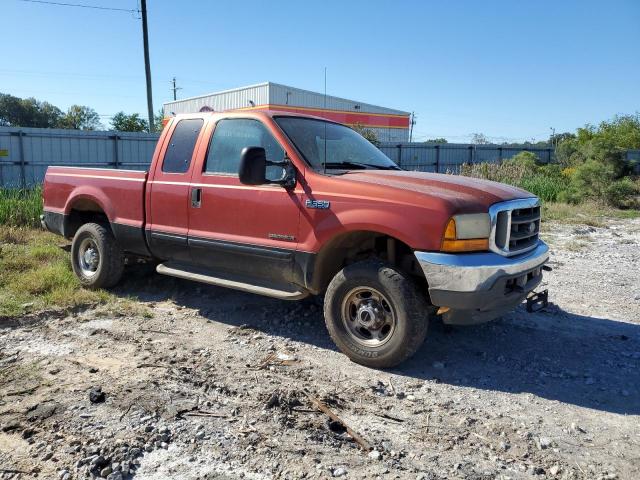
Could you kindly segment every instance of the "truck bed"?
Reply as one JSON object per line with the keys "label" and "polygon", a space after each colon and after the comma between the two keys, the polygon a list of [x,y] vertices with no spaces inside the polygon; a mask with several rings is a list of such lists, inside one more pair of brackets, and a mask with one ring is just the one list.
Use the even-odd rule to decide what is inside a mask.
{"label": "truck bed", "polygon": [[137,245],[144,240],[145,210],[145,196],[147,172],[136,170],[119,170],[96,168],[68,167],[51,166],[47,169],[43,188],[44,210],[43,221],[45,228],[70,238],[74,231],[74,225],[84,212],[103,211],[115,234],[125,247],[128,241]]}

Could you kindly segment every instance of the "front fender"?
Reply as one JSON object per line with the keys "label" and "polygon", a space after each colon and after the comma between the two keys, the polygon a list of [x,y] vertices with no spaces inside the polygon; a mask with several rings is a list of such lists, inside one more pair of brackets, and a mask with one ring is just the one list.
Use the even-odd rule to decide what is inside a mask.
{"label": "front fender", "polygon": [[318,252],[334,239],[346,233],[361,231],[374,232],[392,237],[404,243],[414,250],[439,250],[440,246],[442,233],[448,220],[448,215],[442,211],[408,205],[400,206],[392,204],[384,204],[376,203],[351,206],[337,202],[332,202],[332,208],[324,210],[305,211],[305,218],[301,227],[299,249],[310,252]]}

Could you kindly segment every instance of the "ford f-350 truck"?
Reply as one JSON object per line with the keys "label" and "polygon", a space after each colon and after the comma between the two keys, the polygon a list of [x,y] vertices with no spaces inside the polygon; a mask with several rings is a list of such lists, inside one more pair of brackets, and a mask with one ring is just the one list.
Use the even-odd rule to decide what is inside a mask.
{"label": "ford f-350 truck", "polygon": [[163,130],[148,171],[137,171],[49,166],[45,178],[43,227],[72,240],[71,264],[82,285],[91,288],[109,288],[121,280],[127,258],[138,257],[157,262],[157,273],[289,300],[298,300],[311,295],[324,295],[324,315],[329,333],[340,350],[356,362],[373,367],[390,367],[398,364],[416,352],[425,339],[429,318],[439,313],[447,324],[471,324],[491,320],[516,307],[541,282],[543,265],[548,261],[548,247],[540,238],[540,201],[528,192],[507,185],[459,176],[404,171],[351,128],[319,118],[276,111],[240,111],[173,116]]}

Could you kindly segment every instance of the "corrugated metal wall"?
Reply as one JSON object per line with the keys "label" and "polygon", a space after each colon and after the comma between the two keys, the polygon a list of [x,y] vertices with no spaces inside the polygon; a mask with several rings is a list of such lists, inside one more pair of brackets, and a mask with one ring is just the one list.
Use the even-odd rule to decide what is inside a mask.
{"label": "corrugated metal wall", "polygon": [[626,160],[630,165],[634,173],[640,175],[640,150],[627,150]]}
{"label": "corrugated metal wall", "polygon": [[377,138],[379,142],[388,143],[388,142],[395,143],[404,143],[408,141],[409,134],[407,129],[391,128],[386,128],[366,127],[375,133]]}
{"label": "corrugated metal wall", "polygon": [[47,166],[52,165],[99,167],[105,168],[144,169],[149,165],[159,134],[104,131],[81,131],[77,130],[0,127],[0,186],[18,187],[35,185],[42,182]]}
{"label": "corrugated metal wall", "polygon": [[380,150],[401,167],[410,170],[430,172],[446,172],[457,173],[461,165],[486,162],[499,162],[512,157],[522,151],[530,151],[536,154],[541,162],[547,163],[553,161],[553,149],[549,148],[506,147],[491,145],[451,144],[398,143],[384,143],[380,145]]}
{"label": "corrugated metal wall", "polygon": [[360,112],[389,114],[408,115],[408,112],[387,108],[333,96],[327,95],[325,107],[325,96],[321,93],[310,91],[275,83],[269,82],[269,103],[280,105],[288,105],[313,108],[327,108],[327,109]]}
{"label": "corrugated metal wall", "polygon": [[269,92],[268,83],[261,84],[220,92],[213,94],[190,98],[164,104],[164,112],[165,116],[169,116],[173,114],[188,113],[194,113],[199,111],[204,106],[208,106],[216,111],[221,111],[247,107],[251,106],[251,100],[256,105],[264,105],[269,103]]}
{"label": "corrugated metal wall", "polygon": [[[219,111],[250,107],[252,101],[255,106],[264,105],[287,105],[299,107],[316,108],[362,113],[371,113],[405,115],[409,115],[408,112],[387,108],[328,95],[325,102],[324,94],[270,82],[265,83],[176,101],[164,104],[164,113],[166,117],[174,114],[198,112],[204,105]],[[407,142],[409,135],[409,129],[399,128],[371,128],[376,134],[380,142]]]}
{"label": "corrugated metal wall", "polygon": [[[130,169],[147,169],[151,161],[159,134],[101,131],[87,131],[52,129],[0,127],[0,186],[7,187],[31,186],[42,182],[47,166],[56,165]],[[401,143],[382,143],[379,148],[392,160],[405,169],[429,172],[446,172],[457,173],[461,165],[469,163],[498,162],[509,158],[522,151],[530,151],[536,154],[542,162],[553,161],[553,150],[545,148],[509,147],[489,145]],[[640,174],[640,150],[629,150],[626,155],[635,172]]]}

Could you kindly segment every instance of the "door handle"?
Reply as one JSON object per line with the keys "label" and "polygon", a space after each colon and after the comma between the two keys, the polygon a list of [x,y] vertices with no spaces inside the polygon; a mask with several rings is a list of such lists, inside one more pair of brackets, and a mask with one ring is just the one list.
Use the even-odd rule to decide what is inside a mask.
{"label": "door handle", "polygon": [[191,206],[194,208],[199,208],[201,207],[202,195],[202,189],[200,188],[192,188],[191,193]]}

